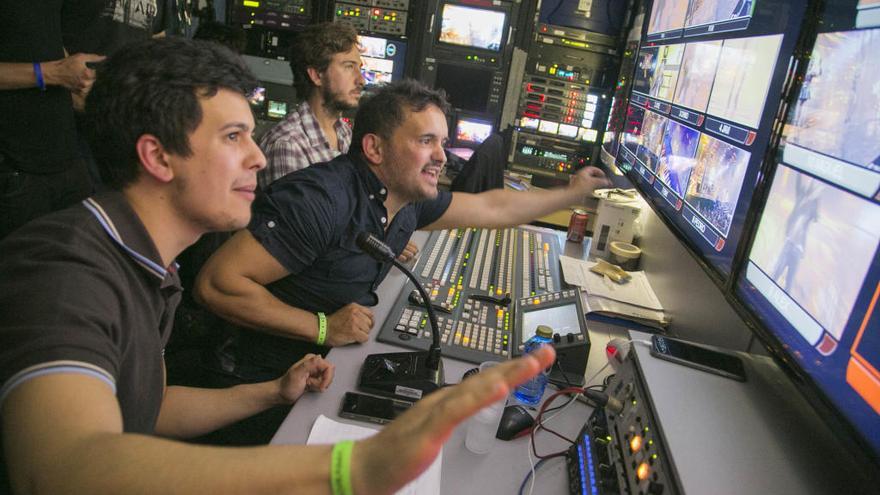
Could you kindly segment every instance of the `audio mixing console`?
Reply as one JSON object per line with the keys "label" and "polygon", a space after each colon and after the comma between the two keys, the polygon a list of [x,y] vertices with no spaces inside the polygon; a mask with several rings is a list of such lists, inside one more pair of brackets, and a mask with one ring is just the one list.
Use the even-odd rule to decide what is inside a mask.
{"label": "audio mixing console", "polygon": [[[491,360],[504,360],[516,353],[513,340],[513,307],[515,299],[560,291],[562,287],[559,261],[560,239],[558,234],[547,230],[514,228],[500,229],[479,229],[468,228],[432,232],[413,271],[428,293],[437,316],[443,355],[475,363]],[[427,314],[411,282],[406,283],[378,335],[379,341],[416,349],[427,349],[431,341],[431,331]]]}

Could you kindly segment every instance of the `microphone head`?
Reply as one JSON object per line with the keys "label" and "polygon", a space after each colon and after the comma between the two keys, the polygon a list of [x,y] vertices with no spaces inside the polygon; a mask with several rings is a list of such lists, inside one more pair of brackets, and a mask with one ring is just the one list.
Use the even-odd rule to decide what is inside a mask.
{"label": "microphone head", "polygon": [[395,256],[391,248],[378,239],[372,234],[366,231],[361,231],[356,237],[356,243],[358,247],[375,259],[383,262],[393,260]]}

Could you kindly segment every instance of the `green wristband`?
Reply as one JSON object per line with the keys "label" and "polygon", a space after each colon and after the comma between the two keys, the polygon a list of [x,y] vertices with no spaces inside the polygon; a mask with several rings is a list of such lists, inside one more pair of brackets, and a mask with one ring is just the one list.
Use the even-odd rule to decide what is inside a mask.
{"label": "green wristband", "polygon": [[327,329],[327,322],[326,315],[322,312],[318,312],[317,315],[318,316],[319,328],[317,339],[316,341],[317,345],[323,345],[326,339]]}
{"label": "green wristband", "polygon": [[353,495],[353,491],[351,483],[351,459],[354,443],[351,439],[334,444],[331,455],[331,469],[330,473],[331,489],[333,495]]}

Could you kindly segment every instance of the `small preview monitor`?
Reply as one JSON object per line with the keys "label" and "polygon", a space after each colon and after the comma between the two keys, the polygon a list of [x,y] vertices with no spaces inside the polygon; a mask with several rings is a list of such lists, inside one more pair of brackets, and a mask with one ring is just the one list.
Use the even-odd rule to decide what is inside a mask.
{"label": "small preview monitor", "polygon": [[673,103],[702,113],[706,111],[722,47],[722,40],[695,43],[688,43],[685,48],[674,94]]}
{"label": "small preview monitor", "polygon": [[285,117],[287,113],[287,102],[283,101],[270,100],[268,100],[267,112],[267,116],[271,118],[277,119],[281,119]]}
{"label": "small preview monitor", "polygon": [[[819,34],[793,112],[785,129],[786,149],[786,161],[796,166],[812,161],[823,160],[830,165],[836,159],[865,168],[880,168],[880,64],[867,62],[880,51],[880,29]],[[854,174],[865,174],[852,168]]]}
{"label": "small preview monitor", "polygon": [[262,109],[265,103],[266,99],[266,87],[257,87],[246,97],[251,107],[257,110]]}
{"label": "small preview monitor", "polygon": [[524,311],[522,316],[521,339],[521,343],[525,343],[536,334],[538,325],[545,325],[552,328],[554,334],[558,334],[562,337],[571,334],[580,334],[580,320],[576,303],[571,303],[530,311]]}
{"label": "small preview monitor", "polygon": [[362,73],[367,87],[393,82],[403,78],[407,46],[406,42],[379,37],[360,35],[358,41],[362,51],[361,55],[363,62]]}
{"label": "small preview monitor", "polygon": [[662,141],[656,173],[658,178],[675,192],[677,196],[684,197],[691,173],[695,166],[695,157],[700,137],[700,132],[670,119],[666,126]]}
{"label": "small preview monitor", "polygon": [[496,52],[500,52],[503,47],[507,17],[507,13],[503,11],[447,3],[442,6],[440,31],[438,41],[447,44]]}
{"label": "small preview monitor", "polygon": [[688,9],[689,0],[656,0],[653,5],[648,27],[648,34],[660,33],[665,32],[679,30],[684,27],[685,19]]}
{"label": "small preview monitor", "polygon": [[702,0],[690,2],[685,19],[685,26],[689,27],[701,25],[721,23],[750,17],[755,6],[754,0]]}
{"label": "small preview monitor", "polygon": [[707,134],[702,134],[697,148],[694,166],[684,200],[703,219],[720,233],[722,237],[727,237],[731,225],[733,221],[744,178],[749,165],[750,153]]}
{"label": "small preview monitor", "polygon": [[650,91],[650,96],[666,101],[672,101],[675,89],[679,76],[679,71],[682,61],[685,45],[683,44],[668,45],[660,46],[657,53],[657,58],[656,67],[654,72],[655,76],[651,82]]}
{"label": "small preview monitor", "polygon": [[483,120],[466,117],[459,117],[456,123],[455,130],[455,143],[458,145],[477,145],[481,143],[491,135],[493,131],[493,126],[491,122]]}
{"label": "small preview monitor", "polygon": [[537,130],[540,122],[540,119],[529,117],[524,116],[520,118],[520,126],[524,129]]}
{"label": "small preview monitor", "polygon": [[713,86],[706,113],[756,129],[760,121],[768,94],[783,36],[782,34],[765,36],[724,40]]}
{"label": "small preview monitor", "polygon": [[656,75],[659,47],[654,46],[640,49],[636,62],[636,71],[634,76],[632,88],[633,92],[641,93],[648,96],[651,92],[651,88],[657,86]]}

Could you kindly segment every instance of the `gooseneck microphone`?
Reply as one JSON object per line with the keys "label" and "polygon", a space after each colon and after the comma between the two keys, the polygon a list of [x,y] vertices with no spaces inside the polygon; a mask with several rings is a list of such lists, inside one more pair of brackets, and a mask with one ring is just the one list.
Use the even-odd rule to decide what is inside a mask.
{"label": "gooseneck microphone", "polygon": [[409,269],[399,262],[390,247],[370,233],[365,231],[357,234],[356,243],[364,252],[380,262],[390,262],[409,278],[418,290],[429,318],[432,334],[432,343],[427,352],[405,352],[368,355],[364,362],[359,379],[359,388],[371,392],[409,400],[417,399],[443,386],[443,374],[441,356],[439,327],[429,296],[418,280]]}

